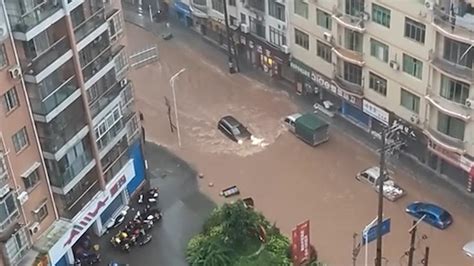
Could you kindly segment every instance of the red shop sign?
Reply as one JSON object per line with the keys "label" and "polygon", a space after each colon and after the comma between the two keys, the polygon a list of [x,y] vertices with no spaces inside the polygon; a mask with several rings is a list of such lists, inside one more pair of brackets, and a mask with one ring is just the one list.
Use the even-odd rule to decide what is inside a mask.
{"label": "red shop sign", "polygon": [[293,261],[295,265],[299,265],[306,261],[310,260],[310,233],[309,220],[306,221],[298,225],[292,232],[292,251]]}

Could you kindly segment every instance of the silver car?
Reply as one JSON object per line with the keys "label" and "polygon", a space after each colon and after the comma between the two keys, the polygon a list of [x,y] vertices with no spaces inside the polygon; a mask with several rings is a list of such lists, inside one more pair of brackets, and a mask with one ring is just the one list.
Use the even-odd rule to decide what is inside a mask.
{"label": "silver car", "polygon": [[474,240],[472,241],[471,241],[467,243],[463,246],[463,250],[466,255],[472,258],[474,258]]}

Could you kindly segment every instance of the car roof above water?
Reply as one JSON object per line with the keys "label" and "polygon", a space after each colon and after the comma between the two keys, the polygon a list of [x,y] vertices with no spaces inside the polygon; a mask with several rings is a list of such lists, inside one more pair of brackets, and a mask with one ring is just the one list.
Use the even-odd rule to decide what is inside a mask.
{"label": "car roof above water", "polygon": [[230,125],[234,127],[236,126],[240,126],[241,124],[237,119],[230,115],[228,115],[223,117],[222,116],[221,121],[225,121]]}

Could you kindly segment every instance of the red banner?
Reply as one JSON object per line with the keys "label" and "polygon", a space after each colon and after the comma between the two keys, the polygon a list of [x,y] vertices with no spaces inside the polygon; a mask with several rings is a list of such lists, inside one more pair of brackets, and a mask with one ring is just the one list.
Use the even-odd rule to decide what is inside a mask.
{"label": "red banner", "polygon": [[309,220],[306,221],[298,225],[292,232],[292,251],[293,261],[295,265],[299,265],[305,261],[310,260],[310,231]]}

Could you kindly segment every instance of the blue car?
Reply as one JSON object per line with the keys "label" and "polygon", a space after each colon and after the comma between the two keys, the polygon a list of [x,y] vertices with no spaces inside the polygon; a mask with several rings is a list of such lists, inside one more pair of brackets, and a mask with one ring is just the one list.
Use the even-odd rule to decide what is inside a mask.
{"label": "blue car", "polygon": [[413,202],[406,207],[406,212],[410,215],[414,217],[419,219],[425,215],[423,221],[437,228],[442,230],[447,228],[453,221],[451,214],[445,210],[441,207],[431,203],[419,202]]}

